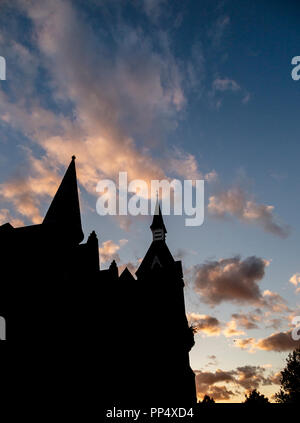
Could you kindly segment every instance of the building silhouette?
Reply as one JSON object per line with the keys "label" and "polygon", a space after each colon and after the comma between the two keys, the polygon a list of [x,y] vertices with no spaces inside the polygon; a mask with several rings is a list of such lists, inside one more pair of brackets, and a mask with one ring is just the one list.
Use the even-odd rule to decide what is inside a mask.
{"label": "building silhouette", "polygon": [[[127,268],[120,274],[114,260],[106,271],[100,269],[98,240],[95,232],[91,233],[85,243],[81,223],[75,163],[74,155],[42,223],[37,225],[15,228],[9,223],[0,226],[1,281],[0,286],[0,315],[6,319],[7,341],[15,375],[18,375],[20,386],[40,394],[54,384],[53,397],[62,398],[67,390],[79,398],[88,397],[90,401],[99,401],[106,405],[151,405],[192,405],[196,402],[195,377],[189,363],[189,352],[194,343],[193,332],[189,326],[186,318],[183,289],[184,285],[181,262],[175,261],[165,242],[166,230],[158,201],[151,228],[153,240],[134,277]],[[27,385],[29,379],[35,383]]]}

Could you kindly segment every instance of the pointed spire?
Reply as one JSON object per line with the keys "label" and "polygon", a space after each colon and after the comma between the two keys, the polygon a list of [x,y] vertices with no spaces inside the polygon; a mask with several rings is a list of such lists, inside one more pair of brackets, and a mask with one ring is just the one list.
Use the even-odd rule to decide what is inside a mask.
{"label": "pointed spire", "polygon": [[79,243],[83,240],[84,236],[82,229],[81,222],[80,207],[79,203],[77,182],[75,162],[76,157],[72,155],[72,160],[53,199],[51,204],[44,219],[43,224],[52,224],[61,226],[61,227],[69,232],[72,236],[72,240]]}
{"label": "pointed spire", "polygon": [[152,223],[150,227],[151,230],[153,235],[153,241],[161,240],[165,240],[165,236],[167,232],[166,227],[165,227],[162,215],[158,196],[158,192],[157,194],[157,198],[156,203],[155,210]]}

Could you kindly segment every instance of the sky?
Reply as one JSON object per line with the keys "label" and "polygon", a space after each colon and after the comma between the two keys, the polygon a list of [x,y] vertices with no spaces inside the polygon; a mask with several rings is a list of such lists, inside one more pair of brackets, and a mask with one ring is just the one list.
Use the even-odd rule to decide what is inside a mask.
{"label": "sky", "polygon": [[6,59],[6,81],[0,81],[0,225],[8,221],[15,227],[40,223],[72,157],[75,153],[80,195],[83,228],[86,236],[95,229],[100,243],[101,268],[106,269],[115,258],[121,270],[126,266],[134,272],[151,242],[150,216],[99,216],[96,211],[98,181],[104,179],[118,180],[118,172],[127,171],[129,179],[200,179],[205,181],[205,214],[203,226],[185,227],[184,216],[165,216],[167,243],[174,257],[183,261],[186,306],[189,322],[198,327],[190,357],[200,399],[207,393],[222,402],[243,400],[245,391],[256,388],[270,398],[279,390],[278,375],[295,343],[291,338],[292,318],[300,313],[299,210],[300,206],[299,131],[300,82],[292,79],[292,58],[300,55],[300,4],[296,1],[223,0],[84,0],[2,0],[0,4],[0,55]]}

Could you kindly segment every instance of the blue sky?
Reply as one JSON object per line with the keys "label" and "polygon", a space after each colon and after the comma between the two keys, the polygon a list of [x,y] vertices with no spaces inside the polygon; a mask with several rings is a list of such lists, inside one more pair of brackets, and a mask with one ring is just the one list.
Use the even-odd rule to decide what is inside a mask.
{"label": "blue sky", "polygon": [[[199,395],[208,392],[220,401],[241,400],[245,389],[257,387],[269,396],[278,390],[276,375],[293,345],[290,336],[291,316],[300,314],[299,213],[299,118],[300,82],[291,79],[292,57],[300,55],[299,6],[296,1],[169,1],[165,0],[81,1],[54,0],[50,1],[2,1],[0,8],[0,55],[6,58],[7,80],[0,83],[0,224],[10,221],[15,225],[39,223],[73,154],[77,156],[77,166],[85,235],[95,229],[100,240],[102,267],[106,268],[114,257],[122,269],[126,265],[134,269],[150,244],[150,217],[126,218],[97,216],[95,184],[102,178],[116,179],[119,171],[127,171],[130,179],[140,178],[147,181],[169,177],[184,179],[205,179],[205,220],[202,226],[194,228],[184,226],[184,218],[171,216],[164,218],[168,231],[167,242],[174,255],[183,260],[186,283],[186,304],[190,319],[199,325],[195,346],[191,354],[192,367],[196,370]],[[235,283],[235,289],[225,291],[228,276]],[[205,385],[203,381],[209,375],[211,383]],[[249,264],[249,275],[245,277],[245,269]]]}

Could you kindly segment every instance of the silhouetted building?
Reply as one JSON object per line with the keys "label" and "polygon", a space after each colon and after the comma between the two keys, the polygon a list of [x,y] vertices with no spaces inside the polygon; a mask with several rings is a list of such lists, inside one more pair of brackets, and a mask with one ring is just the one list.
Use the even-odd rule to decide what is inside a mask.
{"label": "silhouetted building", "polygon": [[193,333],[188,324],[185,312],[181,261],[174,261],[165,241],[166,230],[158,202],[151,227],[153,240],[134,277],[126,268],[119,277],[117,265],[114,260],[108,270],[100,270],[98,241],[95,231],[91,233],[86,243],[82,243],[84,236],[82,229],[74,156],[42,223],[26,227],[14,228],[8,223],[0,227],[1,280],[0,291],[0,315],[5,317],[7,325],[7,338],[12,356],[15,361],[15,371],[22,378],[22,384],[26,384],[27,377],[35,381],[35,391],[55,382],[55,395],[63,395],[64,390],[75,392],[79,397],[93,391],[94,399],[107,404],[157,405],[161,404],[190,405],[196,401],[194,374],[189,365],[189,352],[194,343]]}

